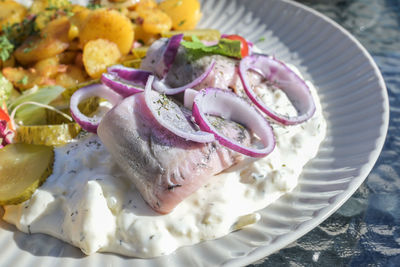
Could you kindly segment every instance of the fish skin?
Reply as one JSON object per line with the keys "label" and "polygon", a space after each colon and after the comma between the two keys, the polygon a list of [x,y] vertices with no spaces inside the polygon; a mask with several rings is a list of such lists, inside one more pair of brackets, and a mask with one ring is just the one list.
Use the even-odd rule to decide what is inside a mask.
{"label": "fish skin", "polygon": [[[160,213],[165,214],[170,212],[183,200],[207,182],[215,175],[242,160],[244,156],[225,147],[216,142],[203,144],[185,140],[162,127],[155,119],[146,105],[143,93],[139,93],[125,99],[106,114],[103,118],[98,128],[98,135],[115,160],[126,173],[128,178],[132,181],[150,207]],[[223,133],[246,145],[250,145],[250,135],[247,130],[233,122],[224,121],[220,128]]]}

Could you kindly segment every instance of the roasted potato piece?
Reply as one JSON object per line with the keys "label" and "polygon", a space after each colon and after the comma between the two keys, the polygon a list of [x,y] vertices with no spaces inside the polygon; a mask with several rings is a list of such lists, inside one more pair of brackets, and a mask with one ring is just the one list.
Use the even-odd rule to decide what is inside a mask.
{"label": "roasted potato piece", "polygon": [[80,40],[83,45],[86,45],[89,41],[99,39],[99,38],[108,40],[116,44],[122,54],[127,54],[130,50],[134,39],[134,35],[133,26],[131,22],[128,18],[117,11],[113,10],[99,9],[91,12],[88,16],[80,33]]}
{"label": "roasted potato piece", "polygon": [[[74,7],[72,10],[73,10],[74,14],[70,19],[71,25],[73,25],[77,27],[80,32],[83,29],[84,25],[85,22],[88,16],[91,12],[92,11],[88,9],[83,7],[80,9]],[[75,10],[77,11],[74,11]]]}
{"label": "roasted potato piece", "polygon": [[27,9],[22,5],[14,1],[10,0],[5,0],[7,1],[0,1],[0,30],[8,25],[11,25],[15,23],[19,23],[22,22],[27,12]]}
{"label": "roasted potato piece", "polygon": [[159,4],[159,8],[171,17],[172,21],[172,27],[176,30],[189,30],[194,29],[201,17],[200,4],[198,0],[164,0]]}
{"label": "roasted potato piece", "polygon": [[65,72],[67,68],[67,66],[59,63],[59,59],[56,55],[55,57],[48,58],[37,62],[34,66],[34,68],[38,74],[38,75],[43,76],[47,78],[53,77],[57,74],[61,72]]}
{"label": "roasted potato piece", "polygon": [[59,63],[61,64],[65,64],[69,65],[70,64],[74,64],[76,57],[78,53],[77,51],[66,51],[58,55]]}
{"label": "roasted potato piece", "polygon": [[69,0],[34,0],[30,8],[29,9],[29,13],[34,14],[38,14],[45,11],[49,8],[60,9],[71,7],[71,4]]}
{"label": "roasted potato piece", "polygon": [[56,19],[50,22],[41,32],[42,39],[43,38],[51,38],[60,40],[66,43],[70,40],[69,38],[70,22],[68,18],[69,17],[64,16]]}
{"label": "roasted potato piece", "polygon": [[54,81],[51,80],[43,76],[37,74],[36,70],[32,68],[27,70],[24,69],[20,67],[18,68],[14,68],[8,67],[3,69],[3,75],[12,83],[14,87],[19,89],[23,91],[31,88],[35,85],[47,85],[54,84]]}
{"label": "roasted potato piece", "polygon": [[72,65],[68,65],[65,73],[61,73],[57,75],[56,80],[56,84],[57,84],[65,88],[68,88],[75,87],[79,84],[84,82],[86,80],[87,76],[84,70],[76,66]]}
{"label": "roasted potato piece", "polygon": [[0,60],[0,68],[13,67],[15,66],[15,58],[12,54],[9,59],[8,57],[8,59],[4,61]]}
{"label": "roasted potato piece", "polygon": [[23,65],[27,65],[34,62],[51,57],[58,55],[64,51],[68,48],[68,44],[58,39],[50,38],[48,37],[43,39],[38,36],[32,36],[27,39],[24,43],[15,50],[14,55],[18,62]]}
{"label": "roasted potato piece", "polygon": [[143,29],[142,25],[136,25],[138,24],[134,25],[135,38],[137,41],[146,45],[148,45],[157,40],[158,35],[154,34],[151,34],[147,32]]}
{"label": "roasted potato piece", "polygon": [[84,48],[83,53],[83,63],[87,73],[93,78],[99,78],[103,72],[105,72],[107,67],[113,64],[117,63],[121,56],[120,50],[119,50],[117,45],[114,43],[105,39],[95,39],[97,40],[92,40],[87,43]]}
{"label": "roasted potato piece", "polygon": [[144,31],[151,34],[159,34],[170,30],[172,26],[172,21],[170,17],[165,13],[159,9],[157,8],[152,8],[145,6],[139,4],[141,3],[139,3],[136,9],[137,14],[138,13],[139,17],[143,19],[143,22],[141,26],[142,26]]}

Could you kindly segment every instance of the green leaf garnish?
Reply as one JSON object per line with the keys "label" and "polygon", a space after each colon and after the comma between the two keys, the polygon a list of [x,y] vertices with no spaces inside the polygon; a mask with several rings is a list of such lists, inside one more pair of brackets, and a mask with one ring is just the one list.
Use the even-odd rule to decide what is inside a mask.
{"label": "green leaf garnish", "polygon": [[209,55],[214,55],[216,54],[231,57],[237,58],[241,58],[241,45],[240,41],[225,39],[223,38],[219,40],[218,44],[210,46],[205,45],[202,41],[195,36],[193,36],[191,41],[181,41],[181,45],[186,49],[189,55],[195,59],[201,58],[201,57]]}

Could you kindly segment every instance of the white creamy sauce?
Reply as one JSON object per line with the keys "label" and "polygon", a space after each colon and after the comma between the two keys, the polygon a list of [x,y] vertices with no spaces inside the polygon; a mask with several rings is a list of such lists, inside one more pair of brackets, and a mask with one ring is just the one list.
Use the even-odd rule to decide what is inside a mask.
{"label": "white creamy sauce", "polygon": [[[209,184],[203,186],[196,192],[177,206],[171,214],[161,215],[151,210],[142,199],[139,193],[116,164],[96,135],[89,135],[74,143],[55,149],[55,161],[53,173],[47,180],[33,195],[31,199],[19,205],[6,206],[4,219],[25,233],[46,233],[81,248],[85,254],[92,254],[98,251],[109,252],[138,257],[152,257],[170,253],[182,246],[195,244],[203,240],[215,239],[248,224],[254,223],[260,218],[256,211],[265,207],[296,186],[303,167],[317,153],[319,145],[325,137],[326,127],[318,97],[313,85],[309,83],[316,105],[316,112],[312,118],[306,122],[295,126],[283,126],[273,123],[274,132],[276,137],[276,148],[271,154],[264,158],[256,160],[250,158],[214,177]],[[259,93],[267,104],[282,113],[292,113],[291,107],[285,94],[278,90],[270,92],[264,88],[259,88]]]}

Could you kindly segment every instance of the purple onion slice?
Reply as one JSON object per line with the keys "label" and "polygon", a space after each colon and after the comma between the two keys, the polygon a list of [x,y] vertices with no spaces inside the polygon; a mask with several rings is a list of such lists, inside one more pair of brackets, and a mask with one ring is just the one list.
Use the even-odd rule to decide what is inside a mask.
{"label": "purple onion slice", "polygon": [[183,104],[184,102],[184,107],[190,110],[192,110],[194,99],[197,94],[199,91],[192,89],[188,88],[190,89],[185,90],[184,95],[184,99]]}
{"label": "purple onion slice", "polygon": [[[219,143],[233,150],[251,157],[263,157],[272,152],[275,146],[275,140],[272,128],[266,119],[256,108],[251,105],[244,99],[229,91],[215,88],[206,88],[197,93],[194,99],[192,112],[196,122],[200,127],[200,129],[214,134]],[[234,140],[230,139],[218,132],[218,130],[211,124],[207,118],[207,115],[215,115],[241,124],[254,133],[261,141],[264,147],[262,148],[246,147]]]}
{"label": "purple onion slice", "polygon": [[120,78],[138,85],[145,86],[149,76],[154,74],[152,72],[133,68],[131,68],[121,65],[114,65],[108,68],[107,69],[108,73],[113,73],[117,74],[119,78]]}
{"label": "purple onion slice", "polygon": [[112,90],[106,86],[101,84],[94,84],[84,87],[83,87],[78,90],[71,96],[70,103],[70,107],[71,115],[78,124],[85,130],[93,133],[97,133],[97,128],[102,118],[95,115],[94,117],[88,117],[79,110],[78,106],[82,101],[95,96],[106,99],[114,106],[118,104],[123,99],[122,96]]}
{"label": "purple onion slice", "polygon": [[144,90],[145,89],[137,85],[120,77],[120,76],[115,73],[111,72],[112,73],[103,73],[101,78],[101,82],[119,94],[124,97],[127,97],[136,93],[143,92]]}
{"label": "purple onion slice", "polygon": [[154,76],[150,76],[146,85],[145,92],[145,102],[152,114],[159,124],[173,133],[187,140],[203,143],[211,142],[215,140],[214,135],[210,133],[199,130],[197,126],[189,120],[191,116],[190,111],[186,110],[167,97],[165,94],[161,94],[151,89],[154,78]]}
{"label": "purple onion slice", "polygon": [[172,88],[166,84],[165,79],[159,80],[155,80],[153,84],[153,88],[157,91],[161,93],[163,93],[167,95],[172,95],[180,93],[186,90],[186,89],[194,87],[201,83],[204,79],[206,79],[214,67],[215,65],[215,61],[213,60],[204,72],[199,76],[191,82],[183,86],[175,88]]}
{"label": "purple onion slice", "polygon": [[[285,125],[292,125],[301,123],[311,118],[315,111],[315,104],[309,88],[303,80],[283,63],[273,58],[264,55],[254,54],[253,55],[243,58],[240,63],[239,70],[239,75],[246,93],[253,103],[262,111],[272,119]],[[247,70],[251,70],[255,71],[264,77],[269,82],[286,93],[293,106],[297,111],[298,115],[291,117],[279,114],[265,105],[261,99],[256,94],[253,90],[247,78]]]}
{"label": "purple onion slice", "polygon": [[162,77],[165,77],[173,63],[174,63],[176,55],[177,55],[180,44],[183,38],[183,34],[173,35],[169,40],[168,43],[163,52],[162,57],[162,58],[158,64],[156,72],[162,75]]}

